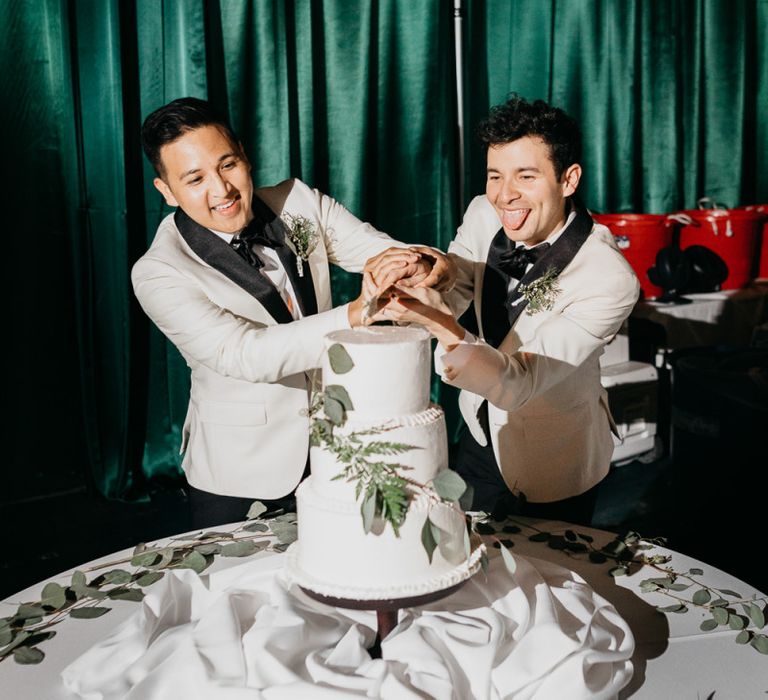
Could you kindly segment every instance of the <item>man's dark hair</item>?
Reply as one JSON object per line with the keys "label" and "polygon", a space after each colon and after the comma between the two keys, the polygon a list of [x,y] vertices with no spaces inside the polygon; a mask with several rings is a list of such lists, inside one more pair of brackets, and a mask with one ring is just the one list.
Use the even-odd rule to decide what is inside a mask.
{"label": "man's dark hair", "polygon": [[160,155],[161,148],[177,139],[188,132],[204,126],[214,125],[221,128],[234,145],[240,142],[226,119],[207,101],[192,97],[178,98],[156,110],[147,116],[143,123],[141,134],[142,146],[145,154],[159,176],[164,176]]}
{"label": "man's dark hair", "polygon": [[478,125],[478,135],[486,150],[490,146],[505,144],[527,136],[540,137],[548,146],[556,177],[559,180],[570,165],[580,162],[582,142],[581,131],[576,121],[559,108],[553,107],[541,100],[529,102],[517,95],[513,95],[505,103],[492,107],[488,117]]}

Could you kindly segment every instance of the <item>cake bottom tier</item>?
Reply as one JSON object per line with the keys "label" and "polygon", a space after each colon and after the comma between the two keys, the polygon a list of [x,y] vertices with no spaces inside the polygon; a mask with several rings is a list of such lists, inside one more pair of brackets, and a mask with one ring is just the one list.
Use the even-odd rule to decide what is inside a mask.
{"label": "cake bottom tier", "polygon": [[[289,550],[289,571],[298,584],[322,595],[363,600],[379,600],[422,595],[454,586],[472,576],[478,570],[484,546],[471,540],[468,555],[466,522],[463,514],[458,509],[442,503],[432,503],[427,496],[419,496],[412,501],[405,521],[396,536],[389,524],[375,523],[372,532],[364,533],[359,504],[355,502],[332,500],[316,494],[311,476],[297,488],[298,540]],[[431,563],[421,540],[422,527],[428,517],[440,528],[440,541],[433,553]]]}

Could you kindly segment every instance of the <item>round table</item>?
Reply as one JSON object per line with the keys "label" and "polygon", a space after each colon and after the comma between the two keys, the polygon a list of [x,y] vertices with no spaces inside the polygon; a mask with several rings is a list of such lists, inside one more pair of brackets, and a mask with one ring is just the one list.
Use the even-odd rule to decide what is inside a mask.
{"label": "round table", "polygon": [[[636,646],[633,657],[634,675],[629,685],[622,690],[620,697],[654,700],[665,698],[762,698],[768,689],[768,658],[749,647],[735,644],[736,631],[720,628],[705,633],[699,627],[706,614],[695,608],[684,614],[661,614],[655,608],[671,602],[661,594],[640,592],[640,581],[660,574],[648,566],[629,576],[613,577],[608,573],[613,564],[594,564],[584,557],[549,548],[546,544],[528,541],[532,530],[524,530],[521,534],[499,536],[513,540],[513,553],[545,560],[576,572],[600,595],[612,604],[632,629]],[[93,620],[67,619],[55,627],[58,635],[41,646],[47,656],[39,666],[22,666],[9,659],[0,665],[0,686],[4,698],[71,698],[59,679],[62,670],[137,610],[136,602],[109,601],[110,613]],[[669,566],[681,572],[696,568],[704,569],[702,581],[713,588],[735,590],[744,598],[764,595],[744,582],[707,564],[658,546],[653,552],[672,556]],[[600,546],[615,538],[612,533],[558,522],[516,518],[517,523],[552,532],[561,532],[567,528],[592,536]],[[19,603],[38,600],[43,586],[51,580],[67,585],[71,571],[41,582],[2,601],[0,616],[12,615]],[[274,558],[285,555],[264,551],[252,556],[252,566],[267,561],[274,568]],[[128,556],[130,549],[81,565],[80,569]],[[242,563],[242,559],[217,559],[211,568],[218,571]],[[218,530],[232,529],[233,525],[214,528]]]}

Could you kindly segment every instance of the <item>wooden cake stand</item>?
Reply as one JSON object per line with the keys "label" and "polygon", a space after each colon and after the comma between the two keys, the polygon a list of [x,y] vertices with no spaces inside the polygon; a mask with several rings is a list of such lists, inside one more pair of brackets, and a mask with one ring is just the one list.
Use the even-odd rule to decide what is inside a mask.
{"label": "wooden cake stand", "polygon": [[377,618],[377,634],[373,645],[368,650],[373,659],[381,658],[381,643],[398,623],[399,610],[403,608],[417,607],[437,601],[450,595],[464,585],[468,579],[448,588],[421,595],[401,598],[374,600],[368,600],[341,598],[322,595],[300,585],[301,590],[312,599],[330,606],[358,610],[371,610],[376,612]]}

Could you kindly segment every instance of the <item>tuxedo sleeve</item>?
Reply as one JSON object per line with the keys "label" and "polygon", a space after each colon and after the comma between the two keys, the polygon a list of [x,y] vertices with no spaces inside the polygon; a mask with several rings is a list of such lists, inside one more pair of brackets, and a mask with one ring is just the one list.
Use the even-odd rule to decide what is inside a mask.
{"label": "tuxedo sleeve", "polygon": [[275,382],[286,376],[319,367],[323,350],[324,336],[331,331],[349,327],[346,305],[289,323],[272,325],[261,324],[244,319],[213,303],[197,283],[166,262],[144,257],[133,267],[132,278],[135,293],[143,309],[169,340],[178,348],[188,361],[192,359],[221,375],[254,382]]}
{"label": "tuxedo sleeve", "polygon": [[370,224],[362,221],[334,199],[315,190],[311,190],[317,202],[319,220],[326,235],[325,243],[329,261],[350,272],[361,273],[366,261],[391,247],[408,248],[407,244],[395,240],[386,234],[378,230]]}
{"label": "tuxedo sleeve", "polygon": [[[560,313],[553,313],[538,326],[532,338],[513,353],[506,353],[481,341],[470,348],[470,355],[462,364],[455,377],[448,383],[488,399],[491,404],[508,411],[517,410],[533,398],[545,392],[570,375],[593,353],[599,350],[616,334],[637,300],[639,289],[636,277],[630,273],[618,273],[601,278],[583,297],[572,302]],[[452,366],[451,352],[443,356],[444,365]]]}
{"label": "tuxedo sleeve", "polygon": [[448,250],[448,255],[456,265],[457,275],[455,283],[450,292],[444,293],[444,300],[457,318],[464,313],[473,300],[476,275],[477,241],[474,232],[482,223],[480,219],[480,209],[483,205],[485,197],[476,197],[470,204],[454,239],[450,244]]}

